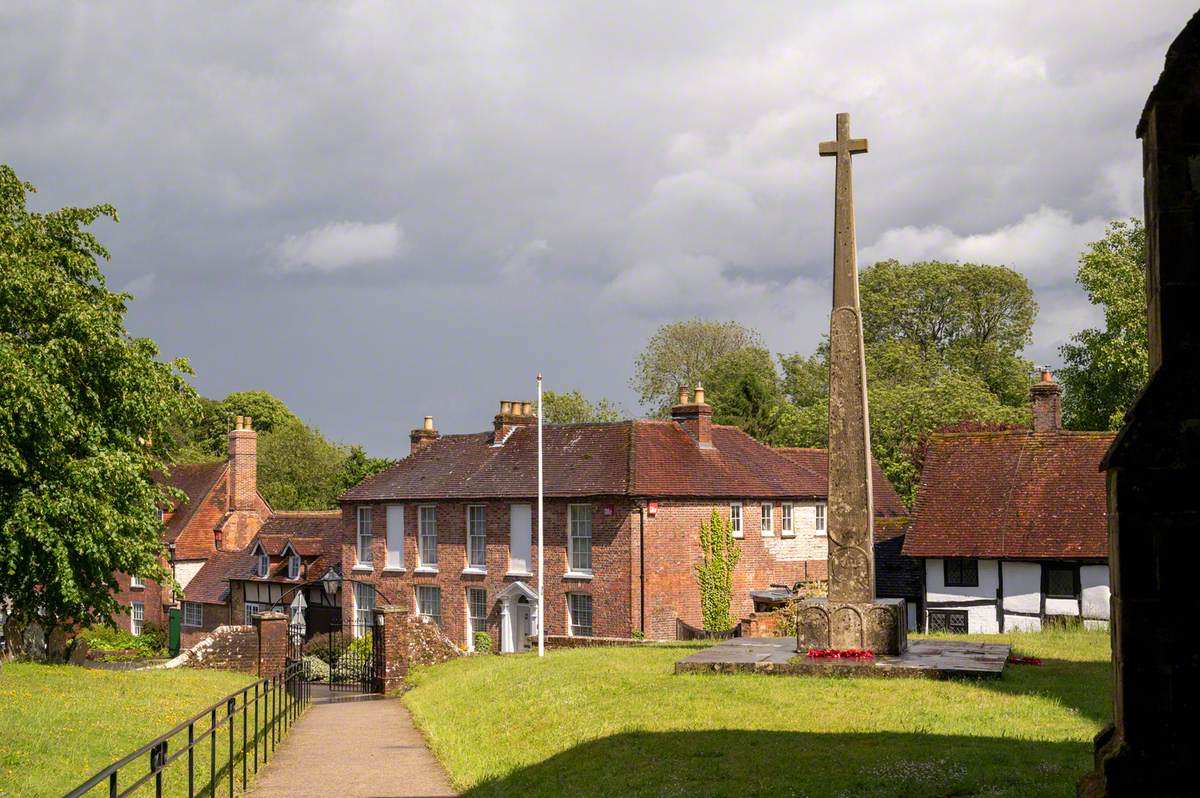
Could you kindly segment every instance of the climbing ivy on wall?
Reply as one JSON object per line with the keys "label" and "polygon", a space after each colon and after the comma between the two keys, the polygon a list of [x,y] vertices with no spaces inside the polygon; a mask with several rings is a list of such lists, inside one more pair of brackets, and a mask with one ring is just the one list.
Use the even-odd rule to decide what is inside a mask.
{"label": "climbing ivy on wall", "polygon": [[709,519],[701,524],[700,533],[701,562],[695,566],[700,593],[703,625],[706,630],[717,631],[727,630],[734,625],[730,609],[732,598],[732,573],[741,555],[741,550],[733,537],[731,524],[720,516],[719,512],[714,510]]}

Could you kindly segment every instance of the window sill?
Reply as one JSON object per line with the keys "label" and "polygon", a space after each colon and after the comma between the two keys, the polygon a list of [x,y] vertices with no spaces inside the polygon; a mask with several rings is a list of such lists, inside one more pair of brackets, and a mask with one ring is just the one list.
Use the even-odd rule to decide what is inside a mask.
{"label": "window sill", "polygon": [[744,539],[744,534],[742,533],[733,533],[732,532],[731,537],[735,539]]}
{"label": "window sill", "polygon": [[373,573],[374,569],[373,564],[357,564],[352,567],[352,572],[365,573]]}
{"label": "window sill", "polygon": [[781,539],[795,539],[796,536],[795,533],[783,533],[780,535]]}
{"label": "window sill", "polygon": [[568,571],[563,576],[564,579],[580,580],[589,581],[593,579],[593,573],[589,571],[586,572],[582,571]]}
{"label": "window sill", "polygon": [[509,570],[505,575],[505,577],[527,578],[531,578],[535,575],[531,572],[527,571],[521,571]]}
{"label": "window sill", "polygon": [[389,566],[383,568],[381,574],[401,574],[405,573],[407,569],[402,566]]}
{"label": "window sill", "polygon": [[486,576],[487,572],[486,568],[468,567],[462,570],[462,575],[467,575]]}
{"label": "window sill", "polygon": [[420,566],[414,569],[414,574],[439,574],[439,569],[435,566]]}

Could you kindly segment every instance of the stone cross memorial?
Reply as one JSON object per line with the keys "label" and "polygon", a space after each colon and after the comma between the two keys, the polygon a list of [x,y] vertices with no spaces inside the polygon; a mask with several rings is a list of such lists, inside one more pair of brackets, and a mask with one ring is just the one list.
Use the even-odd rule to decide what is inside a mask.
{"label": "stone cross memorial", "polygon": [[830,342],[828,515],[828,599],[805,600],[799,608],[797,650],[802,653],[810,649],[868,649],[879,654],[899,654],[907,647],[906,610],[904,599],[874,599],[873,517],[871,463],[865,361],[859,294],[851,170],[851,155],[867,153],[867,140],[850,138],[848,113],[839,113],[836,118],[837,139],[819,144],[820,155],[836,157],[834,268]]}

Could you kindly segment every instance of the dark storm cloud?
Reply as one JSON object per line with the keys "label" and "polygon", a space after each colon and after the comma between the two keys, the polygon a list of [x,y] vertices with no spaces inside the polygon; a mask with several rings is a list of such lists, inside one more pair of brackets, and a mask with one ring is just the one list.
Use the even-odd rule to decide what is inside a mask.
{"label": "dark storm cloud", "polygon": [[123,220],[99,231],[114,253],[109,279],[143,296],[131,310],[131,327],[192,361],[204,394],[263,386],[337,438],[365,442],[374,453],[403,452],[408,430],[431,412],[445,431],[483,428],[499,399],[529,396],[538,369],[554,388],[576,387],[635,406],[627,386],[632,359],[656,323],[697,314],[737,319],[761,330],[773,350],[810,352],[827,322],[832,166],[816,156],[816,141],[831,137],[834,111],[851,110],[855,133],[871,139],[871,153],[855,162],[861,259],[937,257],[1006,263],[1028,275],[1042,308],[1030,357],[1054,364],[1059,343],[1096,316],[1072,282],[1076,254],[1112,218],[1139,212],[1139,153],[1132,129],[1167,45],[1192,11],[1188,4],[881,3],[753,5],[663,2],[578,6],[324,3],[36,5],[0,10],[0,158],[40,187],[39,206],[113,201]]}

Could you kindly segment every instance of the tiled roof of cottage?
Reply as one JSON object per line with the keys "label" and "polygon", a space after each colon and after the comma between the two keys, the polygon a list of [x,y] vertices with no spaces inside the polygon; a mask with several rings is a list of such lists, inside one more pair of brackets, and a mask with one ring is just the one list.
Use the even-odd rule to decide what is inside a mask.
{"label": "tiled roof of cottage", "polygon": [[[877,517],[907,516],[908,512],[902,500],[874,458],[872,456],[872,481],[874,512]],[[817,448],[784,447],[777,450],[815,475],[819,492],[812,495],[827,495],[828,450]]]}
{"label": "tiled roof of cottage", "polygon": [[[239,552],[220,551],[212,555],[188,585],[185,600],[209,603],[222,603],[226,600],[230,580],[301,582],[319,579],[330,566],[341,561],[341,512],[335,511],[277,512],[265,522],[254,540]],[[289,544],[300,555],[303,564],[300,579],[287,580],[287,562],[283,555]],[[270,557],[270,568],[267,577],[256,577],[254,551],[260,543]]]}
{"label": "tiled roof of cottage", "polygon": [[169,474],[155,473],[155,480],[183,492],[188,499],[170,509],[172,514],[166,525],[165,538],[168,542],[175,541],[186,528],[200,504],[200,500],[208,494],[223,474],[228,465],[227,461],[216,461],[211,463],[195,464],[178,464],[171,467]]}
{"label": "tiled roof of cottage", "polygon": [[1108,556],[1105,477],[1098,467],[1113,438],[1113,433],[1007,431],[984,433],[949,433],[932,435],[926,454],[914,513],[916,520],[906,538],[902,553],[918,557],[1104,558]]}
{"label": "tiled roof of cottage", "polygon": [[[764,445],[735,427],[712,425],[713,448],[703,450],[680,425],[672,421],[642,420],[607,423],[544,425],[544,494],[553,497],[620,495],[675,497],[825,497],[826,474],[811,467],[822,458],[812,450],[777,450]],[[536,426],[517,426],[501,446],[494,446],[492,433],[444,436],[344,493],[342,501],[457,498],[532,497],[537,491]],[[899,515],[905,511],[891,486],[877,468],[876,510],[879,515]]]}
{"label": "tiled roof of cottage", "polygon": [[874,527],[874,543],[876,590],[876,596],[895,598],[919,598],[922,594],[921,572],[922,568],[919,560],[902,554],[903,544],[912,524],[911,519],[906,517],[877,518]]}

